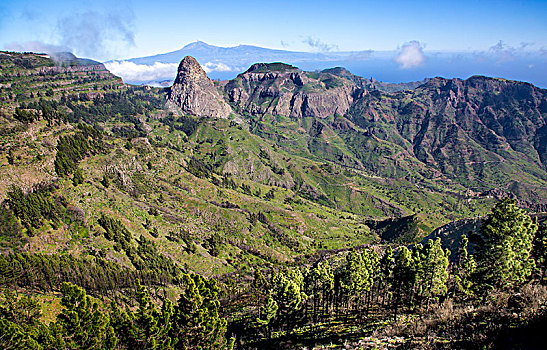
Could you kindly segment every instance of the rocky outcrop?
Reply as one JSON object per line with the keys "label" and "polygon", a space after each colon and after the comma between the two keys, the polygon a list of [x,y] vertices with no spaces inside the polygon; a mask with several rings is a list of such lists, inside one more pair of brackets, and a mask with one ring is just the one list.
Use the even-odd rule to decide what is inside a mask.
{"label": "rocky outcrop", "polygon": [[[393,93],[381,91],[377,81],[355,76],[343,68],[335,68],[317,72],[305,72],[295,67],[280,63],[261,64],[254,65],[224,86],[224,94],[236,112],[242,115],[280,115],[298,119],[297,123],[307,134],[307,145],[310,152],[325,159],[349,166],[359,165],[374,174],[386,177],[412,177],[418,179],[440,179],[461,184],[466,188],[481,192],[494,188],[513,194],[528,208],[538,211],[544,210],[547,200],[547,91],[527,83],[479,76],[472,77],[466,80],[437,78],[426,80],[419,86],[393,86]],[[275,125],[257,125],[257,132],[269,135],[278,132]],[[333,142],[339,135],[344,144]],[[303,121],[310,116],[312,121]]]}
{"label": "rocky outcrop", "polygon": [[467,80],[435,78],[414,90],[395,94],[368,94],[353,105],[347,117],[362,128],[375,128],[375,134],[384,140],[395,143],[406,149],[423,163],[434,166],[442,172],[448,174],[454,174],[471,180],[478,177],[484,178],[492,169],[505,168],[521,160],[546,170],[547,148],[544,144],[547,118],[547,91],[526,83],[483,77],[473,77]]}
{"label": "rocky outcrop", "polygon": [[235,106],[240,113],[247,114],[266,114],[290,116],[295,118],[310,117],[323,119],[336,114],[343,115],[347,112],[354,101],[363,91],[356,83],[343,77],[323,72],[304,72],[289,65],[278,63],[267,64],[261,63],[254,65],[225,86],[225,92],[230,103]]}
{"label": "rocky outcrop", "polygon": [[230,106],[224,101],[213,83],[208,77],[194,57],[186,56],[179,64],[177,76],[175,81],[168,94],[168,100],[186,113],[201,117],[203,116],[210,117],[227,117],[231,112]]}

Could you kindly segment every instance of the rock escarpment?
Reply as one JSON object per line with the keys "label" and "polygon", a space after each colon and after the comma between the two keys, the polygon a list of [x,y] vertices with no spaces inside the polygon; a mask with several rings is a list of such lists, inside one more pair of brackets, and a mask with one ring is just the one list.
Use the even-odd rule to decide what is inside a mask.
{"label": "rock escarpment", "polygon": [[364,92],[356,83],[346,78],[323,72],[304,72],[292,66],[280,63],[260,63],[252,66],[246,71],[230,82],[225,87],[225,92],[229,100],[241,113],[283,115],[295,118],[310,117],[323,119],[336,114],[343,115],[348,111],[354,100]]}
{"label": "rock escarpment", "polygon": [[446,172],[461,174],[480,172],[484,164],[494,165],[508,161],[526,161],[547,169],[547,159],[546,148],[543,141],[547,114],[547,92],[530,84],[499,79],[476,76],[466,80],[435,78],[415,90],[397,94],[369,95],[357,102],[349,113],[354,122],[364,128],[374,127],[381,138],[401,145],[406,148],[424,163],[435,164]]}
{"label": "rock escarpment", "polygon": [[213,83],[208,77],[194,57],[186,56],[179,65],[176,79],[168,94],[168,100],[182,110],[183,112],[197,116],[218,117],[227,117],[231,112],[231,108],[222,98]]}

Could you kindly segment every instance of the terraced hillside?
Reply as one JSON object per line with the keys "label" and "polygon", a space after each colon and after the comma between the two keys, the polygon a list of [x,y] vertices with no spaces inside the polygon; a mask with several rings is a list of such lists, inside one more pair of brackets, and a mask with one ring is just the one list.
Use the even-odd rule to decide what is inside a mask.
{"label": "terraced hillside", "polygon": [[[391,271],[384,280],[357,268],[378,269],[381,255],[385,265],[405,250],[417,261],[433,256],[444,269],[438,278],[447,283],[449,260],[439,241],[424,242],[411,252],[405,246],[419,242],[441,224],[486,214],[498,198],[510,195],[530,211],[545,211],[546,199],[545,139],[546,91],[523,83],[480,77],[464,81],[435,78],[414,89],[383,93],[376,84],[338,68],[319,72],[305,72],[286,64],[257,64],[230,82],[212,82],[192,58],[181,61],[180,76],[171,89],[127,85],[98,64],[69,56],[58,62],[42,55],[1,52],[0,63],[0,286],[36,299],[36,322],[51,322],[66,309],[67,293],[83,294],[63,281],[80,285],[116,317],[117,304],[129,311],[138,303],[156,317],[155,305],[167,305],[186,293],[209,293],[211,314],[229,321],[228,331],[238,339],[238,348],[280,347],[297,338],[300,344],[339,342],[343,334],[359,344],[358,334],[379,329],[406,304],[406,316],[444,294],[416,288],[404,295],[402,286],[390,285]],[[0,292],[0,309],[19,298]],[[446,243],[459,248],[460,232]],[[217,327],[227,334],[226,321],[218,321]],[[414,271],[424,284],[430,280]]]}
{"label": "terraced hillside", "polygon": [[[51,76],[48,85],[57,86],[48,93],[41,93],[42,75],[27,79],[28,68],[15,68],[5,80],[27,92],[39,91],[35,94],[20,94],[2,108],[2,160],[0,192],[2,199],[12,202],[13,185],[26,193],[44,193],[51,198],[63,198],[67,203],[64,224],[52,223],[37,227],[22,222],[18,249],[35,253],[69,252],[80,255],[100,255],[134,269],[126,253],[115,249],[115,242],[105,239],[105,229],[98,221],[104,216],[121,221],[131,232],[136,241],[142,236],[154,242],[160,252],[182,266],[207,275],[238,271],[253,264],[274,261],[292,261],[296,256],[312,252],[319,248],[327,249],[361,245],[375,239],[362,217],[351,212],[350,206],[339,208],[329,199],[314,192],[318,183],[336,181],[343,188],[351,179],[341,167],[278,152],[271,143],[249,132],[247,127],[226,119],[207,119],[173,115],[163,110],[164,94],[163,90],[123,85],[119,79],[93,66],[76,66],[77,81],[69,71]],[[92,146],[87,147],[78,158],[76,167],[84,180],[75,185],[75,171],[60,172],[60,139],[67,139],[73,144],[79,135],[84,135]],[[379,196],[365,195],[357,191],[353,197],[362,198],[367,208],[358,211],[370,211],[371,216],[381,217],[402,211]],[[32,56],[34,65],[54,65],[51,61],[39,56]],[[5,238],[5,249],[12,250],[15,242]],[[91,133],[79,122],[94,125]],[[27,55],[5,54],[13,60]]]}

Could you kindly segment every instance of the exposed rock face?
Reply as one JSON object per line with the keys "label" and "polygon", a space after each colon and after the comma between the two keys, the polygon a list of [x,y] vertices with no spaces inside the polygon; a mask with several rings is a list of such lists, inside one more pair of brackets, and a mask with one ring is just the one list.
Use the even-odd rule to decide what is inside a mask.
{"label": "exposed rock face", "polygon": [[[267,120],[269,114],[291,117],[296,126],[306,133],[308,151],[322,158],[352,167],[363,168],[371,173],[386,177],[425,179],[437,179],[462,185],[467,189],[481,192],[493,189],[503,190],[507,195],[512,194],[528,207],[541,212],[547,204],[547,91],[527,83],[477,76],[465,80],[436,78],[427,80],[420,86],[394,86],[389,88],[395,93],[385,92],[378,82],[355,76],[343,68],[335,68],[318,72],[304,72],[295,67],[281,63],[256,64],[223,87],[225,95],[235,110],[242,115],[261,115]],[[296,136],[289,130],[277,130],[276,124],[257,123],[255,132],[266,135],[278,135],[285,133],[286,140]]]}
{"label": "exposed rock face", "polygon": [[[399,92],[395,94],[371,93],[358,100],[349,111],[347,118],[363,129],[373,130],[373,136],[396,146],[405,152],[405,159],[416,159],[423,165],[414,169],[434,170],[447,177],[456,180],[468,188],[481,190],[502,189],[504,193],[513,194],[523,202],[528,201],[527,206],[541,211],[547,201],[547,91],[527,83],[477,76],[466,80],[435,78],[412,91]],[[379,144],[371,138],[363,138],[365,147],[357,149],[363,156],[378,153],[374,148]]]}
{"label": "exposed rock face", "polygon": [[[546,91],[525,83],[482,77],[473,77],[468,80],[435,78],[413,91],[394,95],[368,95],[353,106],[351,113],[354,122],[362,127],[383,127],[381,138],[394,141],[403,139],[407,142],[398,142],[423,162],[436,165],[444,172],[466,174],[476,172],[475,165],[487,163],[495,166],[508,160],[514,161],[518,159],[534,163],[547,170],[547,152],[543,141],[547,114],[547,96]],[[386,125],[393,125],[389,129]]]}
{"label": "exposed rock face", "polygon": [[208,77],[194,57],[186,56],[179,65],[176,79],[168,94],[168,100],[172,102],[184,112],[197,116],[218,117],[227,117],[231,112],[231,108],[222,98],[212,82]]}
{"label": "exposed rock face", "polygon": [[265,64],[261,63],[254,65],[224,87],[229,100],[241,113],[282,115],[296,118],[307,117],[313,117],[322,119],[336,114],[343,115],[347,112],[354,101],[363,91],[356,83],[345,78],[328,73],[314,73],[304,72],[294,67],[280,63]]}

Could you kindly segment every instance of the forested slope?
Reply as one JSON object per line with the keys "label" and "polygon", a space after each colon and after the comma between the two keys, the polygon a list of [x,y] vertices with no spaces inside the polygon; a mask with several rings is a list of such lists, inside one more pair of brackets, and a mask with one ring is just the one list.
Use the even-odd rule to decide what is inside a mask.
{"label": "forested slope", "polygon": [[[0,52],[0,200],[0,341],[14,348],[162,348],[295,348],[347,343],[355,347],[428,346],[428,336],[436,346],[467,347],[487,345],[511,327],[533,326],[544,305],[545,229],[516,206],[542,210],[544,175],[542,149],[543,91],[527,85],[515,92],[513,82],[494,82],[515,98],[490,114],[478,113],[487,125],[493,113],[510,121],[509,107],[527,105],[517,126],[499,131],[507,140],[487,152],[488,144],[473,145],[463,169],[450,168],[448,159],[456,156],[441,146],[453,139],[424,130],[421,144],[410,128],[388,118],[410,114],[413,120],[424,113],[406,112],[409,104],[437,111],[437,119],[454,117],[438,106],[450,98],[452,89],[468,89],[467,99],[479,104],[496,97],[480,95],[476,80],[451,82],[435,79],[412,91],[384,93],[354,77],[338,76],[337,70],[309,74],[287,65],[256,65],[232,82],[190,85],[181,94],[201,86],[218,89],[211,98],[225,98],[234,112],[226,118],[192,115],[169,103],[170,90],[126,85],[97,64],[75,60],[61,66],[41,55]],[[486,248],[467,252],[459,233],[451,253],[435,238],[417,245],[433,229],[451,220],[490,214],[469,244]],[[505,189],[477,183],[501,184],[518,170],[524,170],[510,192],[518,201],[502,200],[490,211]],[[483,162],[482,154],[498,158],[502,148],[505,165],[483,174],[468,162]],[[292,96],[285,107],[274,100],[279,87]],[[346,110],[330,110],[347,91]],[[460,332],[457,327],[466,321],[478,328]],[[290,108],[294,96],[303,99],[299,109]],[[482,134],[477,128],[469,126],[464,135]],[[206,79],[195,66],[192,74]],[[377,116],[374,108],[384,108],[384,113]]]}

